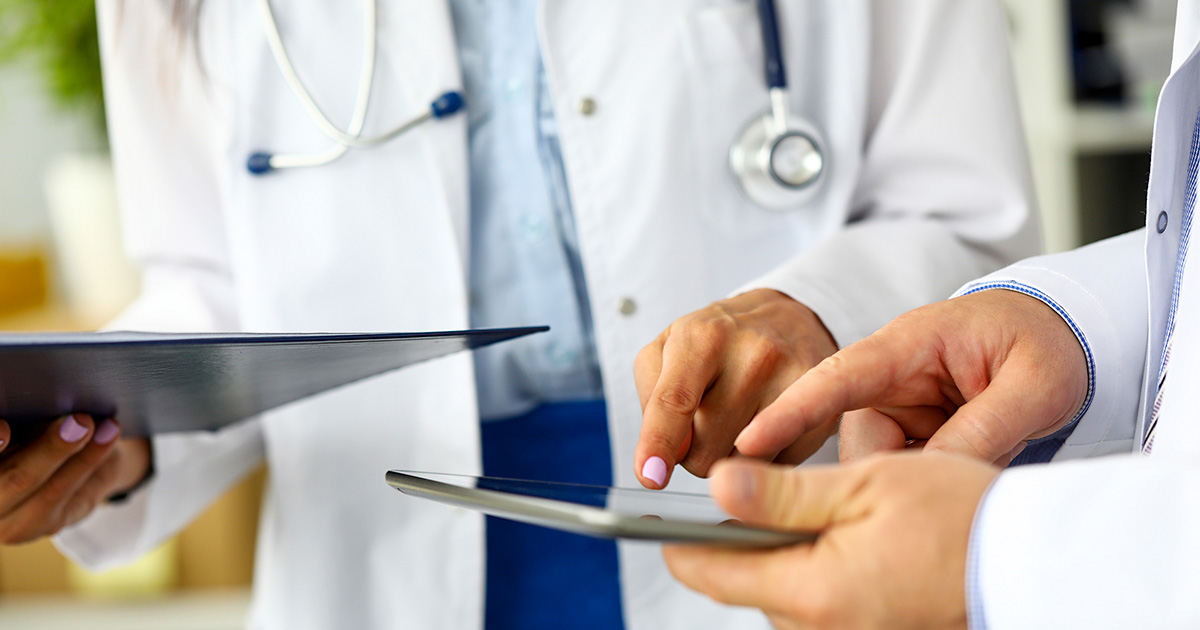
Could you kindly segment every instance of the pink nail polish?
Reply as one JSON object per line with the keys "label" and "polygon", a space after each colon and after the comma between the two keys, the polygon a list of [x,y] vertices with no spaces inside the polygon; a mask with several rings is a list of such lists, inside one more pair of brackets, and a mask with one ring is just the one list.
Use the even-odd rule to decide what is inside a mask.
{"label": "pink nail polish", "polygon": [[664,487],[667,471],[665,461],[659,457],[655,456],[648,459],[643,465],[642,474],[643,477],[656,483],[659,488]]}
{"label": "pink nail polish", "polygon": [[76,421],[75,415],[71,415],[64,421],[60,427],[60,436],[63,441],[70,443],[76,442],[83,438],[88,433],[88,429]]}
{"label": "pink nail polish", "polygon": [[93,441],[100,445],[106,445],[112,442],[118,436],[119,428],[113,420],[109,419],[104,421],[96,431],[93,437]]}

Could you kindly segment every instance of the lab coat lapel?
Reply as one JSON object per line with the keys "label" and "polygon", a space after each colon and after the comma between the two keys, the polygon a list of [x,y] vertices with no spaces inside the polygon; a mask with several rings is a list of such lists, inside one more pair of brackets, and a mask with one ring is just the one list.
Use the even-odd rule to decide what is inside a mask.
{"label": "lab coat lapel", "polygon": [[[1200,101],[1200,41],[1200,30],[1182,22],[1177,25],[1177,47],[1173,73],[1164,86],[1157,113],[1147,205],[1147,236],[1146,259],[1149,282],[1149,330],[1146,371],[1143,378],[1143,394],[1136,444],[1140,446],[1148,428],[1147,423],[1156,393],[1166,334],[1166,326],[1173,293],[1182,222],[1185,171]],[[1179,18],[1200,14],[1200,1],[1182,1],[1179,8]],[[1168,215],[1162,234],[1158,230],[1160,213]],[[1186,42],[1186,48],[1179,47],[1181,42]]]}
{"label": "lab coat lapel", "polygon": [[[405,0],[380,5],[379,54],[391,62],[390,66],[396,70],[397,76],[380,75],[377,80],[399,82],[408,98],[420,111],[439,95],[450,90],[462,90],[462,81],[455,34],[448,4],[445,0]],[[469,244],[469,190],[467,168],[466,115],[461,113],[446,119],[431,121],[417,130],[424,151],[429,158],[438,179],[437,184],[453,227],[464,278],[468,268]]]}
{"label": "lab coat lapel", "polygon": [[1200,0],[1181,0],[1178,4],[1173,53],[1172,72],[1177,71],[1184,62],[1192,55],[1200,38]]}

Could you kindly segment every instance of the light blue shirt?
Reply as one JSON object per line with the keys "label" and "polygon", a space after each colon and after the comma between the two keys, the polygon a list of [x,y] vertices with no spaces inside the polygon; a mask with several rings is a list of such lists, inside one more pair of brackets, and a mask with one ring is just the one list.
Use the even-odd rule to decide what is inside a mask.
{"label": "light blue shirt", "polygon": [[552,331],[476,351],[476,381],[482,418],[499,419],[520,415],[545,402],[601,399],[603,395],[586,286],[552,104],[544,72],[537,29],[537,0],[450,0],[462,67],[468,125],[471,214],[470,319],[472,327],[501,327],[548,324]]}

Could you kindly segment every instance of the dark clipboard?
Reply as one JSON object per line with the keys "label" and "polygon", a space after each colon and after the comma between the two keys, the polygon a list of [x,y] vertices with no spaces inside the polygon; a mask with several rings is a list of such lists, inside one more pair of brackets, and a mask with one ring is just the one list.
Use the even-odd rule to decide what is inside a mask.
{"label": "dark clipboard", "polygon": [[44,425],[67,413],[83,413],[119,419],[125,437],[180,431],[214,430],[273,408],[408,365],[542,331],[548,327],[405,333],[328,333],[276,334],[266,333],[166,334],[118,332],[0,335],[0,418],[8,421],[16,437],[40,431]]}

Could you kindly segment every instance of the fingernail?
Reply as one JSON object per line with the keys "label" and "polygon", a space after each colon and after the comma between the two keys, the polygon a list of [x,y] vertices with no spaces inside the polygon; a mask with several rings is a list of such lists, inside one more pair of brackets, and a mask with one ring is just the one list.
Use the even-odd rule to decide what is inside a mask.
{"label": "fingernail", "polygon": [[88,433],[88,429],[76,421],[75,416],[71,414],[62,424],[60,428],[60,438],[66,442],[71,443],[76,442],[83,438]]}
{"label": "fingernail", "polygon": [[1011,457],[1014,459],[1022,453],[1028,446],[1028,442],[1021,442],[1014,449],[1011,454]]}
{"label": "fingernail", "polygon": [[664,460],[657,456],[649,458],[644,464],[642,471],[642,476],[656,483],[659,488],[664,487],[667,472],[667,468]]}
{"label": "fingernail", "polygon": [[93,441],[100,445],[106,445],[113,441],[117,436],[119,432],[118,426],[112,419],[106,419],[96,431],[93,437]]}

